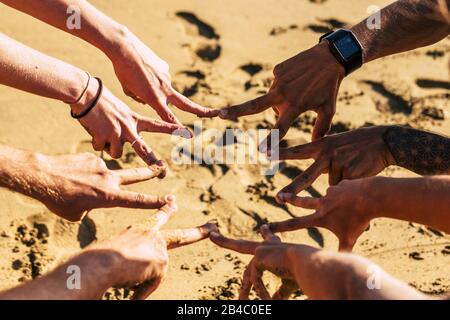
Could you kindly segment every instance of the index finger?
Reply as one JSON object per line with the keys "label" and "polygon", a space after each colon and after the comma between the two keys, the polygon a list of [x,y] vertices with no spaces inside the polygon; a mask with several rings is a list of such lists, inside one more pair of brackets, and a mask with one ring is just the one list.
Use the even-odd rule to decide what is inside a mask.
{"label": "index finger", "polygon": [[279,157],[278,155],[279,160],[303,160],[312,158],[316,159],[323,146],[322,140],[318,140],[318,141],[297,146],[289,148],[280,148],[279,151]]}
{"label": "index finger", "polygon": [[160,209],[157,213],[152,216],[151,215],[150,222],[152,226],[151,225],[151,230],[155,232],[160,230],[159,229],[168,222],[170,218],[177,210],[178,209],[175,203],[171,202],[171,203],[167,204]]}
{"label": "index finger", "polygon": [[266,243],[281,243],[281,239],[278,236],[274,235],[270,229],[269,225],[265,224],[267,225],[263,225],[260,229],[262,235]]}
{"label": "index finger", "polygon": [[155,132],[171,134],[180,130],[188,130],[183,126],[181,126],[177,124],[173,123],[166,122],[162,120],[157,119],[153,119],[145,117],[139,117],[137,123],[137,131],[140,132],[144,131],[145,132]]}
{"label": "index finger", "polygon": [[274,232],[278,233],[279,232],[285,232],[298,230],[307,228],[318,227],[322,227],[322,223],[321,217],[318,213],[314,213],[314,214],[287,220],[281,222],[271,223],[269,228]]}
{"label": "index finger", "polygon": [[210,118],[218,116],[220,111],[213,109],[204,107],[192,101],[191,100],[175,90],[173,90],[173,95],[168,97],[168,101],[180,109],[184,111],[192,113],[200,117],[208,117]]}
{"label": "index finger", "polygon": [[297,177],[295,178],[293,182],[281,190],[277,195],[277,199],[280,203],[284,202],[281,196],[283,194],[297,194],[311,186],[314,182],[329,166],[329,161],[323,160],[321,159],[314,162],[310,167]]}
{"label": "index finger", "polygon": [[225,108],[220,111],[219,116],[223,119],[235,119],[241,116],[256,114],[264,111],[271,107],[272,105],[277,104],[278,100],[273,92],[270,92],[265,95],[257,98],[242,104]]}
{"label": "index finger", "polygon": [[262,244],[258,242],[249,241],[245,240],[235,240],[227,238],[220,234],[216,232],[212,232],[210,236],[211,241],[217,245],[223,248],[229,249],[243,254],[254,254],[257,247]]}
{"label": "index finger", "polygon": [[166,241],[168,249],[172,249],[188,245],[205,239],[209,237],[210,233],[217,230],[217,225],[213,223],[208,223],[196,228],[181,229],[173,230],[165,230],[161,231],[163,236]]}
{"label": "index finger", "polygon": [[125,169],[113,171],[114,174],[119,177],[121,185],[126,185],[140,182],[149,180],[159,176],[165,171],[165,167],[156,165],[152,165],[148,167],[138,168]]}
{"label": "index finger", "polygon": [[141,159],[148,165],[159,164],[160,162],[152,150],[139,135],[134,135],[133,137],[134,141],[128,141],[131,143],[134,150]]}

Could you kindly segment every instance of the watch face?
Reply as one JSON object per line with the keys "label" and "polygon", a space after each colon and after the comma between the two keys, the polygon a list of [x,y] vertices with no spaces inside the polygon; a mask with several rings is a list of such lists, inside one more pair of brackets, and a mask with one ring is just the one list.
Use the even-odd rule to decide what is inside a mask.
{"label": "watch face", "polygon": [[346,35],[346,36],[340,39],[339,39],[334,43],[336,47],[340,52],[344,59],[346,60],[350,59],[353,55],[357,54],[360,50],[360,49],[356,42],[350,35]]}

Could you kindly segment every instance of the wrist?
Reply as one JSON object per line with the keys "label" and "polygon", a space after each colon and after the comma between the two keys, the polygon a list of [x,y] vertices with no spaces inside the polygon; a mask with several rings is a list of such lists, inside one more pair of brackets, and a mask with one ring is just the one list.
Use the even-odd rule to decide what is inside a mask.
{"label": "wrist", "polygon": [[341,80],[345,78],[345,69],[342,64],[338,62],[338,61],[335,57],[330,50],[328,43],[325,41],[321,42],[311,49],[317,52],[314,53],[320,58],[320,62],[324,67],[324,71],[333,73],[338,75]]}
{"label": "wrist", "polygon": [[88,83],[88,74],[85,72],[76,68],[75,69],[77,70],[73,70],[70,76],[70,79],[66,86],[65,85],[66,90],[59,99],[63,102],[70,105],[74,103],[79,100],[85,90]]}
{"label": "wrist", "polygon": [[78,102],[78,103],[70,105],[71,109],[74,114],[79,114],[84,111],[89,104],[90,103],[97,97],[99,88],[99,82],[93,77],[91,77],[90,81],[84,94]]}
{"label": "wrist", "polygon": [[132,36],[132,32],[125,26],[121,25],[115,22],[114,25],[108,33],[108,34],[102,42],[100,46],[100,50],[114,63],[117,59],[121,59],[123,55],[124,50],[127,46]]}
{"label": "wrist", "polygon": [[371,220],[382,217],[386,210],[385,203],[390,191],[388,190],[390,178],[379,176],[374,177],[366,178],[360,180],[362,184],[361,189],[363,195],[365,195],[365,200],[366,205],[363,211],[361,209],[361,213],[365,215],[365,220]]}

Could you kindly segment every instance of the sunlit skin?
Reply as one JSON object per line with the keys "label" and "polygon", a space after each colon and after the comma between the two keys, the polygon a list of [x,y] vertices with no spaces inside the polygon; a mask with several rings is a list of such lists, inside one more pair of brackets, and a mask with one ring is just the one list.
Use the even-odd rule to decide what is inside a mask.
{"label": "sunlit skin", "polygon": [[[309,299],[347,299],[351,300],[374,299],[432,299],[389,275],[373,263],[366,259],[352,254],[340,253],[317,249],[309,246],[283,243],[280,238],[272,233],[269,226],[265,225],[260,229],[265,242],[257,242],[242,240],[235,240],[227,238],[216,232],[211,232],[210,239],[218,246],[244,254],[254,255],[244,273],[239,298],[245,300],[249,298],[250,290],[254,289],[258,297],[264,300],[277,299],[289,299],[292,293],[300,288]],[[269,293],[263,281],[262,277],[265,271],[273,273],[282,280],[281,286],[273,294]],[[369,275],[368,270],[377,270],[377,280],[381,285],[380,289],[370,290],[367,284]]]}
{"label": "sunlit skin", "polygon": [[52,212],[70,221],[80,221],[88,211],[99,208],[123,207],[147,209],[159,209],[173,199],[174,195],[151,195],[121,190],[120,186],[146,181],[159,176],[164,172],[165,168],[160,166],[154,165],[147,167],[109,171],[103,160],[90,153],[58,156],[49,156],[38,153],[19,150],[0,145],[0,186],[31,197],[43,203]]}
{"label": "sunlit skin", "polygon": [[311,143],[289,148],[281,148],[276,156],[280,160],[294,160],[314,159],[315,162],[278,193],[277,200],[281,203],[285,202],[283,198],[292,194],[297,194],[309,187],[322,173],[329,173],[329,184],[333,186],[344,180],[350,180],[375,176],[388,167],[395,165],[400,166],[422,175],[450,174],[450,138],[433,133],[414,129],[395,126],[374,126],[376,127],[363,128],[325,137]]}
{"label": "sunlit skin", "polygon": [[[5,4],[32,16],[59,29],[82,39],[101,50],[111,60],[117,76],[126,94],[139,102],[150,105],[157,112],[164,121],[180,125],[179,121],[168,106],[169,103],[184,111],[189,112],[201,117],[214,117],[218,115],[218,111],[201,106],[178,93],[172,86],[168,63],[159,57],[127,28],[106,15],[87,1],[83,0],[45,0],[39,1],[17,0],[0,0]],[[81,28],[67,29],[67,10],[68,6],[78,8],[81,13]]]}
{"label": "sunlit skin", "polygon": [[283,232],[312,227],[324,227],[335,233],[339,240],[339,249],[343,251],[351,251],[358,238],[369,226],[371,220],[384,217],[423,224],[450,234],[450,181],[450,176],[432,176],[434,177],[410,178],[395,178],[377,177],[353,180],[346,180],[328,189],[326,194],[323,198],[300,197],[290,194],[285,194],[283,200],[295,206],[316,210],[313,214],[281,222],[275,222],[271,224],[271,230],[275,232]]}
{"label": "sunlit skin", "polygon": [[[166,205],[150,218],[148,224],[129,227],[125,232],[109,240],[92,245],[79,254],[46,275],[17,287],[0,293],[0,299],[25,300],[77,300],[100,299],[108,288],[128,288],[134,291],[133,299],[140,300],[146,299],[150,295],[160,286],[167,274],[169,259],[168,250],[191,244],[207,238],[212,231],[217,231],[216,225],[209,223],[197,228],[170,230],[160,230],[177,210],[175,203],[171,202]],[[70,265],[80,266],[81,278],[81,290],[69,290],[66,284],[69,275],[65,272]]]}
{"label": "sunlit skin", "polygon": [[[326,43],[319,44],[276,66],[272,86],[267,94],[248,102],[220,110],[213,110],[199,105],[180,94],[172,87],[169,66],[127,28],[107,16],[86,1],[80,0],[0,0],[1,2],[84,40],[101,50],[110,60],[125,94],[137,101],[151,106],[162,120],[151,119],[137,114],[105,88],[96,108],[79,121],[91,136],[94,150],[107,152],[114,158],[121,157],[124,143],[129,143],[149,167],[113,171],[108,169],[103,161],[91,154],[49,156],[0,146],[0,185],[40,201],[53,213],[70,221],[80,221],[91,209],[117,207],[159,209],[145,225],[129,227],[124,233],[107,241],[94,244],[43,277],[0,293],[0,299],[99,299],[110,287],[131,288],[134,299],[145,299],[158,288],[166,276],[168,268],[168,250],[197,242],[208,237],[219,246],[253,256],[243,276],[240,299],[248,299],[252,287],[261,299],[288,299],[299,286],[310,299],[426,299],[430,298],[380,270],[381,290],[370,290],[367,286],[368,268],[379,268],[366,259],[347,253],[332,252],[301,245],[283,243],[275,233],[314,227],[328,228],[339,238],[339,251],[351,251],[359,237],[369,226],[373,218],[386,217],[425,224],[450,233],[450,181],[448,163],[448,139],[420,131],[408,131],[405,135],[415,138],[436,139],[436,145],[443,145],[437,158],[426,158],[426,153],[420,152],[421,164],[404,155],[406,148],[395,140],[400,129],[391,130],[394,136],[388,141],[385,136],[390,127],[374,127],[326,137],[336,111],[336,101],[340,86],[345,77],[344,69],[332,55]],[[169,104],[200,117],[214,117],[218,115],[223,119],[232,119],[262,112],[272,107],[279,119],[273,129],[279,129],[281,139],[287,134],[293,122],[303,113],[310,110],[318,113],[310,144],[280,151],[281,160],[314,158],[314,164],[277,194],[277,202],[314,210],[314,214],[272,224],[261,227],[263,242],[227,239],[219,233],[216,225],[210,223],[197,228],[160,231],[177,209],[174,195],[151,195],[121,190],[120,186],[164,177],[166,168],[140,136],[144,132],[177,133],[190,138],[188,131],[169,108]],[[64,102],[78,115],[96,98],[100,83],[76,67],[38,52],[0,33],[0,84]],[[367,29],[365,20],[351,28],[363,45],[364,64],[389,55],[433,44],[449,35],[448,15],[441,12],[443,0],[400,0],[383,9],[381,15],[383,28],[375,31]],[[373,177],[390,165],[400,165],[419,174],[441,174],[441,176],[401,179]],[[309,187],[322,173],[328,173],[331,186],[323,198],[299,197],[299,193]],[[81,267],[81,290],[69,290],[66,284],[70,264]],[[77,6],[82,12],[80,29],[68,29],[66,25],[68,6]],[[272,272],[283,280],[281,286],[275,293],[269,293],[262,279],[265,271]],[[263,152],[272,153],[270,144]]]}
{"label": "sunlit skin", "polygon": [[[51,1],[12,1],[6,0],[1,2],[15,8],[86,41],[98,48],[111,60],[116,74],[126,94],[141,103],[148,104],[158,113],[162,120],[157,120],[144,117],[134,112],[123,102],[116,97],[106,88],[96,107],[87,115],[80,120],[81,124],[93,138],[93,146],[95,150],[104,150],[114,158],[118,158],[122,155],[124,143],[128,142],[132,144],[135,151],[147,164],[162,164],[152,150],[139,135],[140,132],[159,132],[169,134],[175,133],[189,138],[192,134],[181,123],[169,108],[169,102],[182,110],[204,117],[216,117],[219,111],[201,106],[180,94],[172,87],[168,64],[160,58],[128,29],[108,17],[86,1],[59,0]],[[11,39],[0,33],[0,83],[22,90],[42,96],[59,100],[70,105],[72,111],[76,114],[81,113],[95,98],[99,89],[99,82],[93,78],[89,83],[86,72],[66,63],[45,55]],[[81,29],[68,29],[66,25],[67,19],[67,10],[68,6],[77,6],[81,11]],[[82,96],[83,91],[87,86],[87,92]]]}
{"label": "sunlit skin", "polygon": [[[336,109],[336,100],[341,83],[345,76],[344,68],[331,53],[326,43],[323,42],[277,65],[274,69],[274,80],[272,86],[267,94],[245,103],[221,109],[220,117],[224,119],[235,119],[239,117],[260,113],[272,107],[279,118],[273,129],[279,130],[280,140],[286,135],[295,120],[303,113],[310,110],[317,113],[317,117],[312,135],[313,142],[322,137],[329,131]],[[439,4],[440,0],[400,0],[382,9],[380,14],[382,28],[378,30],[372,30],[367,27],[367,19],[351,28],[363,46],[363,62],[367,63],[386,56],[434,44],[449,35],[448,11],[443,11]],[[276,146],[270,146],[271,140],[269,136],[267,144],[262,142],[261,146],[269,145],[270,149]],[[261,152],[269,151],[262,147]],[[446,0],[447,6],[450,6],[450,1]]]}
{"label": "sunlit skin", "polygon": [[[86,92],[78,104],[71,104],[77,100],[88,81],[88,75],[83,71],[66,63],[43,54],[28,47],[0,33],[0,84],[5,85],[38,95],[62,101],[71,105],[72,110],[77,114],[85,110],[86,106],[94,100],[99,89],[99,84],[97,80],[92,78]],[[114,158],[121,157],[124,143],[128,142],[133,144],[133,148],[140,157],[149,165],[161,163],[151,149],[138,134],[142,132],[157,132],[170,134],[178,130],[187,132],[185,128],[177,124],[165,122],[161,120],[144,117],[131,110],[127,105],[116,97],[105,87],[96,107],[79,121],[92,137],[93,146],[95,150],[105,150]]]}

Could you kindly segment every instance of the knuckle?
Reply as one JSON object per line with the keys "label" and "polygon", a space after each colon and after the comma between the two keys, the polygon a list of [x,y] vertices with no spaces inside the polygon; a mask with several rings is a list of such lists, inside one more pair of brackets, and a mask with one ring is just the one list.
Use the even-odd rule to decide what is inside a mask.
{"label": "knuckle", "polygon": [[116,195],[111,192],[107,190],[101,189],[102,190],[97,190],[97,193],[99,198],[103,198],[106,202],[112,202],[116,200]]}
{"label": "knuckle", "polygon": [[289,90],[289,85],[283,81],[279,81],[281,82],[278,82],[274,89],[275,95],[279,98],[285,99],[287,97]]}
{"label": "knuckle", "polygon": [[274,76],[277,77],[281,74],[282,70],[282,68],[283,68],[281,63],[279,64],[278,64],[274,67],[273,72]]}
{"label": "knuckle", "polygon": [[[334,193],[336,188],[335,186],[332,186],[328,188],[326,192],[326,196],[330,196],[334,194],[332,193]],[[321,200],[323,201],[323,205],[324,204],[328,201],[325,199]]]}
{"label": "knuckle", "polygon": [[116,141],[120,140],[121,134],[121,128],[117,127],[116,127],[111,130],[110,137],[111,142],[118,142]]}
{"label": "knuckle", "polygon": [[143,194],[139,193],[137,193],[134,198],[134,202],[138,205],[143,205],[145,202],[145,196]]}

